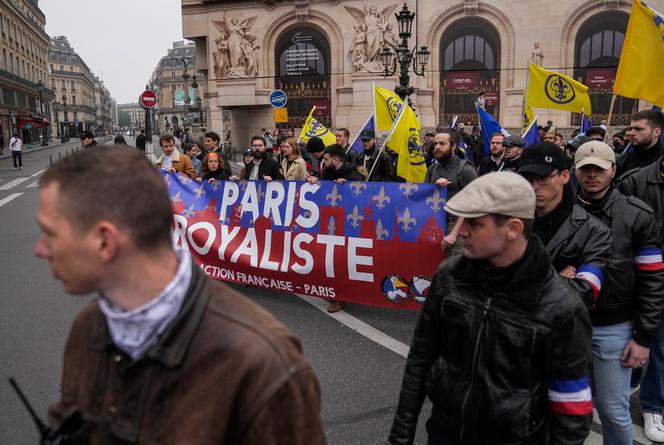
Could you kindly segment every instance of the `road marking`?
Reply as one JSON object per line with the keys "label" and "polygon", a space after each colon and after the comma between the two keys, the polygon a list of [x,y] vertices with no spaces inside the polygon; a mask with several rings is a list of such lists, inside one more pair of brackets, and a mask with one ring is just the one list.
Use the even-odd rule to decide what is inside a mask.
{"label": "road marking", "polygon": [[403,357],[406,358],[409,351],[409,346],[397,340],[382,332],[353,316],[343,311],[332,313],[327,312],[328,301],[315,297],[310,297],[299,294],[295,294],[300,298],[331,317],[360,334]]}
{"label": "road marking", "polygon": [[20,192],[18,193],[13,193],[4,198],[0,200],[0,207],[1,207],[10,202],[16,198],[17,198],[23,194],[24,193]]}
{"label": "road marking", "polygon": [[37,188],[39,184],[39,180],[37,180],[26,186],[26,188]]}
{"label": "road marking", "polygon": [[24,177],[22,178],[18,178],[13,180],[8,183],[3,185],[4,186],[0,186],[0,190],[8,190],[30,179],[29,177]]}
{"label": "road marking", "polygon": [[39,175],[45,171],[47,170],[45,169],[43,169],[31,175],[30,178],[31,178],[35,177]]}
{"label": "road marking", "polygon": [[[299,294],[294,294],[298,297],[351,329],[361,335],[403,357],[407,358],[410,346],[402,342],[369,325],[344,311],[340,311],[335,313],[328,313],[327,310],[328,301],[315,297],[310,297]],[[645,437],[643,428],[633,423],[633,437],[634,443],[645,445],[653,443]],[[603,436],[591,430],[589,435],[583,445],[601,445],[603,442]],[[601,424],[597,410],[593,408],[593,421],[600,426]]]}

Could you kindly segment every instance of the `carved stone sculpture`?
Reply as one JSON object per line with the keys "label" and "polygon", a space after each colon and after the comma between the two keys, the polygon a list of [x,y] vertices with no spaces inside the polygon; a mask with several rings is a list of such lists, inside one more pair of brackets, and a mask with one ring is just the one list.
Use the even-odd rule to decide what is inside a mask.
{"label": "carved stone sculpture", "polygon": [[213,25],[220,33],[220,37],[215,40],[216,48],[213,52],[214,70],[217,78],[236,78],[257,77],[259,68],[258,63],[260,46],[254,44],[258,37],[248,34],[257,19],[257,15],[243,20],[238,17],[232,17],[229,21],[224,14],[223,21],[212,20]]}
{"label": "carved stone sculpture", "polygon": [[530,61],[530,63],[538,66],[542,66],[544,55],[543,51],[540,46],[540,42],[535,42]]}
{"label": "carved stone sculpture", "polygon": [[383,71],[383,67],[380,59],[379,53],[384,46],[389,46],[394,47],[398,44],[396,36],[393,31],[394,25],[388,22],[390,14],[397,8],[397,4],[391,5],[383,9],[379,12],[376,6],[367,4],[363,9],[343,5],[344,7],[355,19],[357,23],[353,27],[355,31],[355,35],[348,52],[348,56],[352,64],[354,72],[365,71],[376,72]]}

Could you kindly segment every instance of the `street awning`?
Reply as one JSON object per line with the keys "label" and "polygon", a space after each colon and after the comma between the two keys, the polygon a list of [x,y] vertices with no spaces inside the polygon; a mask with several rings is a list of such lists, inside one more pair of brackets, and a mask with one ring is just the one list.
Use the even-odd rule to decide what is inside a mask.
{"label": "street awning", "polygon": [[38,119],[27,117],[18,117],[17,119],[19,128],[22,129],[38,128],[42,128],[44,125],[48,125],[48,123],[43,123],[42,119]]}

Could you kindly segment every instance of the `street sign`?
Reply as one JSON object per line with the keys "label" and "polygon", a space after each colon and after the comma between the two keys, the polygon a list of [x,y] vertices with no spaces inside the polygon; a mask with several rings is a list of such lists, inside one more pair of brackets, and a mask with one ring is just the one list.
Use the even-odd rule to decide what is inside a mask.
{"label": "street sign", "polygon": [[288,112],[287,108],[275,108],[273,109],[274,113],[274,122],[277,123],[284,123],[288,122]]}
{"label": "street sign", "polygon": [[285,107],[287,103],[287,94],[282,90],[278,89],[271,91],[269,96],[269,100],[272,107],[276,109]]}
{"label": "street sign", "polygon": [[146,109],[151,109],[155,107],[157,103],[157,97],[154,91],[149,90],[145,90],[139,97],[139,102],[142,107]]}

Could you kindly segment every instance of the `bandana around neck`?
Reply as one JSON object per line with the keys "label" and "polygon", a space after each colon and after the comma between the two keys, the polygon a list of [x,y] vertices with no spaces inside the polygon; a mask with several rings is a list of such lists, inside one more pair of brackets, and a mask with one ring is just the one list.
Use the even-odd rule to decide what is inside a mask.
{"label": "bandana around neck", "polygon": [[107,325],[114,343],[135,360],[141,357],[153,346],[158,342],[160,336],[177,316],[183,304],[191,279],[192,271],[190,253],[180,249],[177,253],[179,265],[175,276],[157,296],[144,305],[129,311],[125,311],[111,302],[103,294],[98,301],[99,307],[106,319]]}

